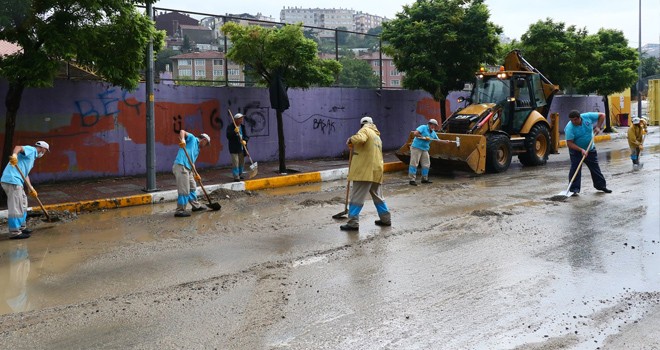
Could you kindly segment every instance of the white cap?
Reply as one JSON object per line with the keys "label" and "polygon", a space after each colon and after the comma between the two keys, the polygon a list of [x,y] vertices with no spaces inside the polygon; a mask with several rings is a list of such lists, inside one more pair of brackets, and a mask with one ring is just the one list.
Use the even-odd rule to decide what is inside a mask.
{"label": "white cap", "polygon": [[639,124],[640,122],[640,118],[636,117],[633,117],[632,119],[632,123],[635,124]]}
{"label": "white cap", "polygon": [[209,135],[205,133],[202,133],[200,136],[205,139],[206,139],[209,144],[210,144],[211,140]]}
{"label": "white cap", "polygon": [[367,116],[366,116],[362,118],[361,117],[360,123],[363,124],[369,123],[373,123],[373,121],[371,117]]}
{"label": "white cap", "polygon": [[47,142],[43,141],[37,141],[35,144],[36,146],[41,147],[49,151],[49,144]]}
{"label": "white cap", "polygon": [[431,119],[427,122],[430,124],[438,125],[438,123],[436,119]]}
{"label": "white cap", "polygon": [[244,115],[240,113],[236,113],[233,118],[235,119],[239,119],[244,117]]}

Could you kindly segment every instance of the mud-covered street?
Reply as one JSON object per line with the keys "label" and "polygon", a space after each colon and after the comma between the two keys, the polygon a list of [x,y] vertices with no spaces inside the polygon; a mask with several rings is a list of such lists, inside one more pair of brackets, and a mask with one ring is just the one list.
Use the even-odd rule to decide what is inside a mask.
{"label": "mud-covered street", "polygon": [[384,193],[392,214],[393,227],[380,228],[372,223],[378,217],[370,200],[362,212],[360,233],[344,233],[332,216],[344,209],[345,181],[254,192],[219,193],[222,211],[194,213],[192,218],[174,218],[174,203],[89,213],[58,223],[40,223],[29,241],[0,240],[0,347],[4,349],[215,349],[660,349],[660,147],[658,134],[649,134],[643,156],[644,168],[633,173],[626,140],[616,140],[597,145],[602,170],[613,193],[607,195],[592,188],[588,171],[582,171],[582,194],[560,202],[552,198],[567,187],[569,162],[565,147],[543,167],[524,169],[516,159],[507,172],[493,175],[458,173],[432,176],[433,184],[411,187],[403,173],[387,173]]}

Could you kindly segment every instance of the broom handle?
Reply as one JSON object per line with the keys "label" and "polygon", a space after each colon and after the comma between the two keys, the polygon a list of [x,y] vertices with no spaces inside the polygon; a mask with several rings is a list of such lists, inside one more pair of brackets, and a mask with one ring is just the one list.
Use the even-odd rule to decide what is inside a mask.
{"label": "broom handle", "polygon": [[212,203],[210,196],[208,194],[205,189],[201,180],[201,177],[197,171],[195,166],[185,147],[182,147],[187,158],[191,165],[193,173],[200,179],[198,181],[203,192],[205,196],[209,203]]}
{"label": "broom handle", "polygon": [[[46,217],[49,222],[51,221],[50,216],[49,214],[44,207],[38,196],[35,196],[35,198],[40,206]],[[14,165],[14,166],[18,171],[26,185],[28,185],[32,191],[33,189],[34,191],[34,187],[32,187],[30,183],[29,185],[26,179],[26,178],[21,170],[18,166],[19,165]]]}
{"label": "broom handle", "polygon": [[[247,148],[247,146],[242,144],[243,139],[240,133],[238,133],[238,135],[241,141],[243,148],[248,156],[248,157],[250,160],[251,164],[255,164],[254,163]],[[227,110],[230,114],[231,119],[236,129],[238,126],[235,121],[232,113],[231,110]]]}
{"label": "broom handle", "polygon": [[[348,209],[348,204],[350,189],[350,180],[347,180],[346,195],[345,204],[345,211],[349,210]],[[352,147],[350,147],[349,150],[349,165],[348,170],[350,173],[350,168],[352,159],[353,151]],[[348,173],[347,175],[347,179],[348,179]]]}
{"label": "broom handle", "polygon": [[577,175],[578,174],[581,167],[589,152],[594,141],[596,135],[594,135],[587,148],[587,154],[583,155],[583,156],[578,166],[575,171],[575,172],[570,181],[567,188],[566,192],[568,192]]}

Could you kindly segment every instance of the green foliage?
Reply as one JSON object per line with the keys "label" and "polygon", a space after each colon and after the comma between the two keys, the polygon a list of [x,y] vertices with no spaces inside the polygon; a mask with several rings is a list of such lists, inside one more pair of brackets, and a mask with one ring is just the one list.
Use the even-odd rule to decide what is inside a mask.
{"label": "green foliage", "polygon": [[270,86],[275,72],[280,71],[284,81],[288,87],[308,88],[312,86],[328,86],[334,83],[336,77],[341,70],[341,65],[334,60],[324,60],[319,58],[317,54],[317,45],[315,41],[307,38],[303,35],[302,25],[287,25],[280,28],[266,28],[259,26],[242,26],[233,22],[222,25],[222,31],[231,39],[232,46],[226,56],[231,60],[245,66],[249,66],[253,69],[246,70],[246,75],[254,79],[257,83],[262,82]]}
{"label": "green foliage", "polygon": [[641,62],[642,68],[642,77],[645,78],[651,76],[660,74],[660,58],[651,56],[644,53],[642,53],[642,58]]}
{"label": "green foliage", "polygon": [[156,56],[155,67],[156,72],[162,72],[166,71],[166,65],[169,65],[171,70],[174,67],[173,62],[170,58],[171,57],[182,53],[178,50],[174,50],[166,48],[158,52]]}
{"label": "green foliage", "polygon": [[582,49],[590,49],[591,57],[586,62],[588,74],[578,81],[577,86],[578,92],[583,93],[597,92],[600,95],[607,96],[614,93],[622,91],[634,84],[638,79],[637,69],[640,63],[637,51],[627,46],[628,42],[621,31],[608,29],[600,29],[597,34],[589,36],[588,45],[582,45]]}
{"label": "green foliage", "polygon": [[164,32],[156,31],[154,23],[136,8],[135,4],[144,4],[146,1],[130,0],[88,0],[83,2],[64,0],[38,1],[14,0],[5,0],[1,6],[0,25],[0,39],[19,45],[22,49],[20,52],[0,58],[0,75],[11,83],[29,87],[44,87],[51,86],[61,61],[73,61],[77,64],[86,67],[110,83],[129,89],[136,89],[146,60],[146,47],[150,37],[154,37],[154,47],[156,52],[163,46]]}
{"label": "green foliage", "polygon": [[538,21],[530,26],[528,30],[521,36],[521,48],[525,59],[541,72],[553,83],[565,89],[569,90],[576,85],[578,80],[585,76],[588,70],[586,65],[588,58],[588,50],[582,50],[581,45],[585,44],[587,34],[585,29],[578,29],[574,26],[566,27],[563,22],[556,23],[548,17],[545,21]]}
{"label": "green foliage", "polygon": [[463,88],[464,82],[473,81],[475,73],[483,63],[495,63],[499,35],[503,29],[489,21],[490,14],[483,0],[417,0],[414,4],[403,6],[403,11],[397,14],[395,19],[384,24],[382,39],[388,44],[384,48],[386,53],[392,57],[398,70],[406,74],[402,86],[412,89],[422,89],[433,95],[436,100],[444,99],[450,91]]}
{"label": "green foliage", "polygon": [[563,22],[556,23],[549,19],[532,24],[526,33],[521,36],[521,48],[526,59],[554,83],[560,85],[567,93],[597,93],[604,96],[621,91],[635,83],[637,79],[638,56],[635,50],[628,47],[628,43],[622,32],[616,30],[602,29],[595,35],[591,35],[584,29],[578,29],[574,26],[566,27]]}
{"label": "green foliage", "polygon": [[342,71],[339,76],[337,83],[342,86],[359,87],[379,87],[379,78],[374,73],[371,67],[367,61],[351,58],[341,58],[340,62],[342,66]]}

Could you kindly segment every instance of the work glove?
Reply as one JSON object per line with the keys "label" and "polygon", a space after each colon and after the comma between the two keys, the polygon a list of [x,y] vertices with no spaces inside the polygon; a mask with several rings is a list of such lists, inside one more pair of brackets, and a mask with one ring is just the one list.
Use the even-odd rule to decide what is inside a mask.
{"label": "work glove", "polygon": [[201,182],[201,176],[199,174],[195,174],[194,177],[195,180],[199,182],[200,180]]}
{"label": "work glove", "polygon": [[241,141],[243,146],[246,146],[247,142],[244,140]]}
{"label": "work glove", "polygon": [[12,165],[16,166],[18,163],[17,155],[16,154],[12,154],[9,158],[9,163]]}
{"label": "work glove", "polygon": [[240,134],[240,131],[238,127],[234,127],[236,128],[234,130],[236,134]]}
{"label": "work glove", "polygon": [[178,144],[180,148],[185,148],[186,146],[186,142],[184,140],[180,140],[180,142]]}
{"label": "work glove", "polygon": [[32,189],[31,190],[29,194],[31,196],[35,198],[37,198],[38,194],[36,190]]}

